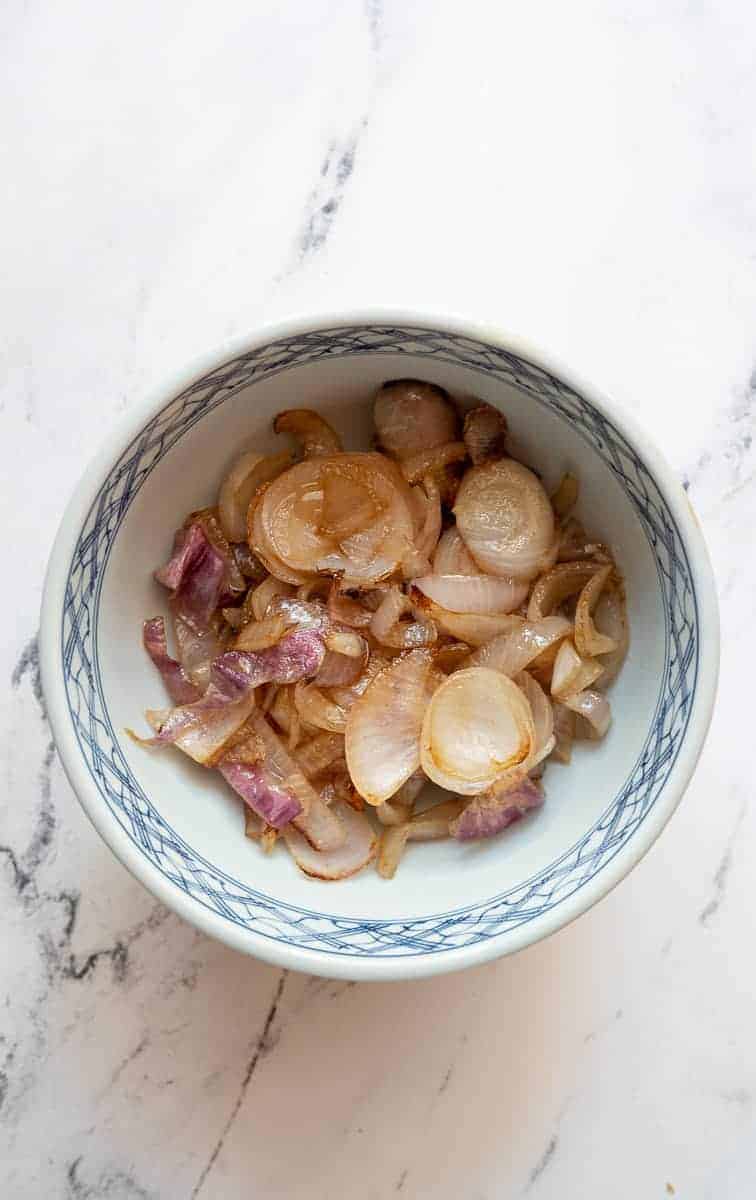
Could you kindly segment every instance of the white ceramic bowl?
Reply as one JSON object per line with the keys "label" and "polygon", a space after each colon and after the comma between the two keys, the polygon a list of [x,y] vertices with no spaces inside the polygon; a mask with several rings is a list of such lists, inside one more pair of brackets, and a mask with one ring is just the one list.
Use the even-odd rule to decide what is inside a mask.
{"label": "white ceramic bowl", "polygon": [[[718,614],[712,576],[702,537],[684,491],[647,437],[612,403],[530,348],[467,322],[398,312],[290,322],[239,342],[170,381],[112,434],[73,495],[51,556],[42,609],[41,660],[46,699],[64,768],[87,813],[115,854],[159,899],[209,934],[262,959],[314,973],[362,980],[415,977],[468,966],[519,949],[555,931],[594,904],[641,859],[672,814],[694,769],[710,719],[718,670]],[[505,412],[518,444],[551,485],[569,467],[581,478],[581,510],[598,536],[613,546],[626,579],[631,631],[631,652],[611,695],[615,721],[604,743],[579,746],[569,769],[553,765],[546,774],[546,806],[499,838],[480,844],[436,843],[412,847],[392,883],[370,870],[337,885],[308,880],[284,852],[263,856],[243,835],[240,803],[220,779],[171,750],[149,753],[124,736],[125,726],[143,727],[142,710],[166,703],[160,680],[141,648],[141,621],[165,608],[165,593],[151,580],[186,512],[212,502],[225,469],[243,443],[273,449],[272,417],[279,409],[304,405],[324,412],[351,447],[365,447],[371,428],[371,398],[377,384],[396,377],[418,377],[495,404]]]}

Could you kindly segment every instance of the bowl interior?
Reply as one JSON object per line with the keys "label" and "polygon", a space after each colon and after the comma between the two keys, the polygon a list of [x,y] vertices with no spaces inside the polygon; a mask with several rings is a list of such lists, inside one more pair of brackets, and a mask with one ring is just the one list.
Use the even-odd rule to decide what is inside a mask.
{"label": "bowl interior", "polygon": [[[413,340],[342,345],[324,337],[316,354],[310,342],[293,350],[290,342],[235,360],[175,398],[145,427],[111,471],[87,520],[72,564],[63,636],[73,640],[66,685],[77,735],[104,801],[138,849],[175,886],[230,922],[267,938],[347,954],[424,954],[507,933],[524,922],[536,921],[586,883],[625,845],[660,793],[682,741],[695,685],[697,626],[693,585],[675,525],[645,465],[606,418],[559,380],[525,361],[463,339],[433,350]],[[271,451],[282,442],[271,431],[272,417],[284,407],[315,407],[331,421],[349,448],[368,448],[372,432],[371,397],[386,379],[410,376],[438,383],[459,395],[474,395],[504,410],[517,448],[552,488],[567,468],[578,474],[581,490],[578,514],[588,529],[612,546],[625,577],[631,634],[631,653],[610,692],[614,723],[603,743],[577,745],[571,766],[548,766],[545,807],[500,837],[481,844],[436,843],[411,847],[394,881],[387,883],[371,870],[334,886],[302,877],[283,849],[265,857],[243,834],[242,804],[216,774],[194,765],[174,750],[149,751],[132,744],[124,729],[146,730],[142,710],[166,705],[162,683],[141,648],[142,619],[166,610],[165,592],[152,581],[152,572],[169,554],[174,530],[188,511],[214,501],[221,478],[234,456],[249,446]],[[670,544],[676,573],[670,591]]]}

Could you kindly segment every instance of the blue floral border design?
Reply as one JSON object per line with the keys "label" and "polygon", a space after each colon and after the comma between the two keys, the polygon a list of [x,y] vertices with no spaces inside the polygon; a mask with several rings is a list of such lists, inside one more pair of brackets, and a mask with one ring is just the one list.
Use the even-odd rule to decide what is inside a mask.
{"label": "blue floral border design", "polygon": [[[495,937],[545,913],[577,891],[606,866],[632,836],[654,804],[676,760],[690,717],[697,683],[699,654],[698,604],[686,550],[675,520],[647,468],[619,430],[584,398],[551,373],[509,351],[459,335],[422,328],[379,324],[336,327],[277,340],[234,359],[191,385],[153,417],[122,454],[101,487],[84,522],[69,566],[61,630],[63,671],[70,716],[83,757],[100,794],[125,832],[165,878],[211,911],[262,936],[302,948],[346,955],[390,957],[436,953]],[[655,559],[665,610],[665,665],[656,708],[642,751],[630,775],[603,815],[580,840],[538,875],[484,902],[418,919],[375,920],[328,915],[274,899],[221,872],[190,846],[164,821],[129,769],[109,717],[99,670],[97,632],[100,592],[110,550],[130,503],[157,463],[193,425],[232,394],[289,367],[328,358],[383,353],[418,355],[471,368],[518,388],[568,421],[593,447],[623,486],[640,520]]]}

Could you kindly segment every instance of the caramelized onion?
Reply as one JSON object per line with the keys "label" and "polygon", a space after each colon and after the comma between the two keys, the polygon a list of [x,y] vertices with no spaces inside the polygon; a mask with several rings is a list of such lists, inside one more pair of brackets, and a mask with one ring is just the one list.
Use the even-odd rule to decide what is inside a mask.
{"label": "caramelized onion", "polygon": [[593,619],[593,614],[600,596],[612,573],[613,567],[609,563],[598,570],[588,581],[579,594],[575,614],[575,643],[578,651],[583,657],[610,653],[617,649],[617,641],[596,629]]}
{"label": "caramelized onion", "polygon": [[414,622],[401,621],[403,617],[412,610],[411,600],[395,585],[388,589],[381,604],[374,614],[370,626],[370,632],[375,639],[386,646],[397,649],[409,649],[429,645],[436,641],[437,632],[433,621],[421,616]]}
{"label": "caramelized onion", "polygon": [[511,678],[527,667],[552,646],[556,646],[572,633],[572,623],[562,616],[552,616],[536,622],[524,622],[511,633],[499,636],[476,650],[470,657],[468,666],[483,666],[500,671]]}
{"label": "caramelized onion", "polygon": [[441,531],[442,522],[441,499],[439,487],[431,475],[426,475],[422,481],[422,485],[415,486],[412,490],[422,511],[415,539],[415,544],[419,554],[427,558],[432,555],[436,547]]}
{"label": "caramelized onion", "polygon": [[326,695],[314,684],[306,684],[302,680],[294,689],[294,702],[301,719],[309,725],[322,730],[337,733],[343,733],[346,727],[346,713],[333,699]]}
{"label": "caramelized onion", "polygon": [[430,618],[437,627],[445,633],[474,647],[481,646],[499,635],[508,633],[521,626],[524,618],[514,614],[466,614],[454,613],[439,606],[417,589],[413,587],[409,593],[415,615],[419,619]]}
{"label": "caramelized onion", "polygon": [[463,438],[474,467],[503,457],[506,453],[506,444],[508,428],[506,419],[496,408],[487,404],[482,404],[469,411],[465,416]]}
{"label": "caramelized onion", "polygon": [[529,588],[527,583],[513,579],[499,578],[479,574],[474,576],[451,574],[432,574],[414,580],[414,586],[438,605],[453,612],[474,614],[478,613],[495,614],[510,613],[519,607],[527,596]]}
{"label": "caramelized onion", "polygon": [[616,647],[612,652],[601,655],[602,672],[595,684],[597,688],[603,690],[616,678],[628,652],[629,644],[629,630],[624,593],[621,584],[615,582],[602,593],[594,612],[594,623],[599,632],[615,642]]}
{"label": "caramelized onion", "polygon": [[551,692],[554,697],[566,703],[568,697],[588,687],[597,680],[602,671],[601,664],[590,658],[582,658],[577,652],[571,639],[565,639],[560,645],[554,664],[551,683]]}
{"label": "caramelized onion", "polygon": [[531,579],[538,573],[555,546],[554,514],[546,493],[535,474],[513,459],[505,458],[469,470],[463,479],[454,509],[460,534],[472,556],[482,570],[497,576]]}
{"label": "caramelized onion", "polygon": [[562,764],[570,764],[572,753],[572,746],[575,736],[575,713],[566,706],[560,702],[554,702],[552,706],[554,715],[554,726],[555,744],[551,757]]}
{"label": "caramelized onion", "polygon": [[537,621],[553,613],[556,608],[570,596],[580,591],[588,581],[604,565],[594,561],[561,563],[553,567],[538,579],[532,590],[528,606],[528,620]]}
{"label": "caramelized onion", "polygon": [[224,479],[219,492],[218,503],[219,522],[225,537],[232,543],[244,542],[247,531],[247,512],[251,501],[258,489],[281,473],[291,462],[291,456],[287,454],[264,456],[248,451],[238,457]]}
{"label": "caramelized onion", "polygon": [[457,430],[458,417],[445,391],[434,385],[411,380],[400,380],[385,384],[377,393],[374,406],[374,418],[378,439],[383,449],[400,459],[419,451],[454,440]]}
{"label": "caramelized onion", "polygon": [[537,681],[524,670],[514,679],[527,698],[532,713],[535,733],[533,748],[524,766],[530,772],[550,754],[555,747],[554,716],[552,704]]}
{"label": "caramelized onion", "polygon": [[517,821],[529,811],[543,804],[543,790],[538,783],[526,777],[518,780],[504,789],[495,789],[472,800],[461,815],[450,824],[450,833],[456,838],[463,841],[494,836]]}
{"label": "caramelized onion", "polygon": [[611,722],[611,710],[609,702],[602,693],[588,689],[572,695],[564,700],[565,705],[588,723],[594,734],[600,739],[604,736]]}
{"label": "caramelized onion", "polygon": [[257,651],[266,649],[276,644],[283,637],[287,630],[287,622],[280,616],[271,616],[259,621],[251,621],[242,627],[234,644],[235,649],[247,651]]}
{"label": "caramelized onion", "polygon": [[506,771],[524,762],[532,752],[535,741],[533,717],[527,698],[511,680],[497,672],[484,668],[470,668],[459,671],[448,677],[434,693],[423,720],[421,743],[421,765],[428,778],[451,791],[470,796],[485,791]]}
{"label": "caramelized onion", "polygon": [[333,806],[333,818],[338,820],[344,831],[344,841],[338,849],[321,852],[313,849],[306,839],[290,826],[284,828],[282,835],[291,854],[298,867],[308,876],[325,881],[335,881],[350,877],[365,867],[376,856],[377,840],[370,824],[362,813],[356,811],[347,804],[336,802]]}
{"label": "caramelized onion", "polygon": [[421,449],[403,459],[401,466],[405,479],[411,484],[416,483],[423,477],[441,472],[449,465],[466,460],[467,451],[463,442],[454,441],[436,447]]}
{"label": "caramelized onion", "polygon": [[313,410],[305,409],[286,410],[278,414],[274,421],[274,432],[279,433],[289,433],[299,440],[305,457],[332,455],[342,451],[342,444],[340,438],[326,420]]}
{"label": "caramelized onion", "polygon": [[458,575],[475,576],[481,574],[480,570],[470,554],[456,526],[452,525],[443,533],[438,542],[433,559],[433,569],[435,574],[442,575]]}
{"label": "caramelized onion", "polygon": [[420,765],[420,731],[429,695],[436,682],[430,650],[417,649],[398,658],[375,677],[362,695],[351,707],[346,724],[345,747],[346,759],[352,781],[360,794],[370,805],[377,805],[394,795],[406,780],[417,771]]}
{"label": "caramelized onion", "polygon": [[317,734],[312,738],[299,746],[294,757],[305,776],[309,779],[314,779],[333,766],[333,764],[343,759],[344,751],[344,740],[342,735],[325,731]]}
{"label": "caramelized onion", "polygon": [[341,589],[337,580],[334,580],[330,587],[327,606],[329,615],[333,620],[355,628],[365,628],[370,625],[373,613],[359,601],[345,594]]}
{"label": "caramelized onion", "polygon": [[577,478],[567,471],[563,476],[558,487],[551,497],[552,506],[557,517],[564,520],[571,512],[577,502],[579,494],[579,486]]}

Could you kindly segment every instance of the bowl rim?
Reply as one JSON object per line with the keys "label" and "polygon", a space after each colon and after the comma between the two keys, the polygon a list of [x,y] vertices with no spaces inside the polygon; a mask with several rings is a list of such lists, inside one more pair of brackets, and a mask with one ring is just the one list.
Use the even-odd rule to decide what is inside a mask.
{"label": "bowl rim", "polygon": [[[74,489],[59,526],[47,568],[42,598],[39,646],[41,677],[52,731],[66,775],[87,816],[118,859],[156,898],[207,934],[273,965],[336,978],[371,980],[418,978],[477,965],[523,948],[561,929],[602,899],[646,854],[678,806],[703,748],[715,701],[719,663],[719,628],[718,605],[712,569],[700,524],[684,489],[651,438],[629,413],[571,368],[523,338],[480,320],[422,310],[377,307],[299,315],[261,325],[253,333],[230,338],[151,388],[112,429]],[[324,949],[310,949],[268,939],[249,928],[239,927],[206,908],[175,886],[139,851],[104,803],[80,752],[68,710],[58,636],[69,563],[82,526],[95,496],[122,451],[154,415],[199,378],[239,356],[279,339],[353,326],[382,324],[414,327],[488,343],[521,357],[560,379],[606,416],[638,451],[675,517],[688,557],[698,603],[700,656],[697,688],[688,724],[676,760],[649,814],[611,861],[589,881],[542,916],[502,935],[437,954],[419,953],[388,959],[377,956],[346,958]]]}

